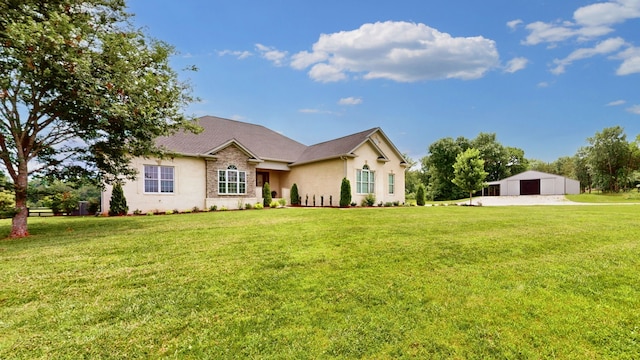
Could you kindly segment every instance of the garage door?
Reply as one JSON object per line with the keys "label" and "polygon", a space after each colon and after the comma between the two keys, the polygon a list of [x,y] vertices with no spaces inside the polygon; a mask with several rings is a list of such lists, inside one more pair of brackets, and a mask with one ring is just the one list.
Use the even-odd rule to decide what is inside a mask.
{"label": "garage door", "polygon": [[540,179],[537,179],[533,180],[521,180],[520,183],[520,195],[540,195]]}

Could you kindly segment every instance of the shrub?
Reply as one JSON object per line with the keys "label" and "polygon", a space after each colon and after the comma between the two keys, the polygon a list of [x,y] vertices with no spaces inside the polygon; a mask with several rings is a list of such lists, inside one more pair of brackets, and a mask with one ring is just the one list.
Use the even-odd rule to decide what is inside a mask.
{"label": "shrub", "polygon": [[227,211],[228,210],[227,207],[223,206],[220,208],[220,211]]}
{"label": "shrub", "polygon": [[282,198],[281,197],[278,201],[278,202],[281,207],[285,207],[286,205],[286,199]]}
{"label": "shrub", "polygon": [[96,214],[99,212],[100,208],[100,203],[99,199],[93,199],[89,200],[88,208],[88,212],[91,214]]}
{"label": "shrub", "polygon": [[117,216],[126,215],[128,212],[128,207],[121,184],[118,181],[113,187],[110,203],[109,216]]}
{"label": "shrub", "polygon": [[164,213],[167,215],[169,215],[173,214],[173,211],[172,210],[168,210]]}
{"label": "shrub", "polygon": [[391,202],[386,202],[385,204],[384,202],[384,207],[392,207],[393,205],[393,203]]}
{"label": "shrub", "polygon": [[245,205],[245,209],[249,210],[253,208],[253,205],[249,203],[246,203]]}
{"label": "shrub", "polygon": [[254,207],[254,208],[260,210],[258,209],[263,209],[264,207],[262,203],[256,203]]}
{"label": "shrub", "polygon": [[200,212],[200,210],[198,206],[194,206],[192,209],[193,212],[196,213]]}
{"label": "shrub", "polygon": [[13,217],[16,213],[15,202],[15,196],[13,192],[8,190],[4,190],[0,192],[0,218],[9,218]]}
{"label": "shrub", "polygon": [[422,184],[420,184],[417,191],[416,196],[416,202],[418,206],[424,206],[426,201],[426,197],[424,185]]}
{"label": "shrub", "polygon": [[135,209],[133,212],[134,215],[141,215],[142,213],[143,212],[139,209]]}
{"label": "shrub", "polygon": [[399,206],[400,204],[400,202],[398,201],[394,201],[393,204],[393,206]]}
{"label": "shrub", "polygon": [[375,205],[376,199],[374,194],[370,193],[365,196],[365,197],[362,201],[362,206],[366,206],[370,207]]}
{"label": "shrub", "polygon": [[277,208],[279,204],[277,201],[273,201],[268,205],[272,208]]}
{"label": "shrub", "polygon": [[270,205],[272,201],[272,197],[269,183],[267,182],[265,183],[264,183],[262,192],[263,200],[263,205],[266,207],[270,206]]}
{"label": "shrub", "polygon": [[146,216],[153,216],[154,214],[154,212],[148,212],[147,211]]}
{"label": "shrub", "polygon": [[290,203],[293,205],[300,205],[300,198],[297,185],[295,182],[292,186],[291,190],[290,199]]}
{"label": "shrub", "polygon": [[358,205],[357,204],[356,202],[352,202],[351,201],[350,206],[354,207]]}
{"label": "shrub", "polygon": [[341,188],[339,207],[348,207],[351,202],[351,189],[350,182],[346,177],[342,179]]}
{"label": "shrub", "polygon": [[209,210],[212,211],[216,211],[217,209],[217,205],[213,205],[209,207]]}

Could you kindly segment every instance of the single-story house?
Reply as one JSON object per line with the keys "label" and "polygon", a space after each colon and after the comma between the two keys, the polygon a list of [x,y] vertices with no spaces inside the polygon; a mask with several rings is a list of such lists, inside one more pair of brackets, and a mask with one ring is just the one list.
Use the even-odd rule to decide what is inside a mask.
{"label": "single-story house", "polygon": [[[262,202],[262,186],[268,182],[274,198],[284,198],[289,204],[292,185],[296,183],[303,205],[313,206],[315,196],[315,206],[339,206],[341,181],[345,177],[351,181],[352,201],[360,204],[363,198],[369,194],[375,195],[377,202],[405,202],[405,180],[404,171],[407,164],[401,153],[380,128],[374,128],[340,138],[309,146],[302,144],[264,126],[211,116],[205,116],[198,119],[198,123],[203,129],[202,133],[179,132],[171,136],[159,138],[157,143],[171,152],[172,156],[162,159],[135,157],[132,164],[139,172],[137,180],[124,182],[123,189],[130,212],[137,210],[143,213],[176,210],[182,211],[195,208],[208,209],[214,206],[232,209],[242,208],[247,204]],[[107,187],[102,196],[103,212],[108,212],[111,188]]]}
{"label": "single-story house", "polygon": [[504,196],[527,195],[555,195],[576,194],[580,194],[580,183],[576,180],[553,174],[530,170],[515,175],[498,181],[489,182],[487,187],[483,189],[483,196]]}

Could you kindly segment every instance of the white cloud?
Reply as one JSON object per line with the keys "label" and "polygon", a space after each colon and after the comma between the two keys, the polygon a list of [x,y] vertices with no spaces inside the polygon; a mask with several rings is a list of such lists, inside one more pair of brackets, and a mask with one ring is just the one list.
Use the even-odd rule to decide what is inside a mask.
{"label": "white cloud", "polygon": [[629,112],[638,115],[640,115],[640,105],[634,105],[626,109]]}
{"label": "white cloud", "polygon": [[537,84],[537,87],[541,88],[545,88],[550,86],[551,85],[547,82],[541,82]]}
{"label": "white cloud", "polygon": [[586,27],[608,27],[615,24],[623,22],[630,19],[640,18],[640,1],[636,0],[615,0],[607,2],[597,3],[585,6],[578,9],[574,12],[574,18],[579,25]]}
{"label": "white cloud", "polygon": [[612,0],[612,1],[596,3],[578,8],[573,15],[573,21],[559,21],[551,23],[547,23],[539,21],[526,25],[526,29],[529,30],[529,34],[522,44],[535,45],[541,43],[555,43],[564,41],[575,37],[581,41],[591,40],[608,34],[614,31],[613,26],[631,19],[640,18],[640,0]]}
{"label": "white cloud", "polygon": [[612,101],[607,104],[606,106],[618,106],[623,105],[627,102],[624,100],[615,100],[617,101]]}
{"label": "white cloud", "polygon": [[616,73],[618,75],[628,75],[636,73],[640,73],[640,47],[630,47],[616,55],[615,58],[621,59],[624,61],[617,70]]}
{"label": "white cloud", "polygon": [[338,102],[339,105],[358,105],[362,103],[363,102],[362,98],[350,97],[346,97],[348,98],[341,98]]}
{"label": "white cloud", "polygon": [[515,19],[517,20],[514,20],[507,22],[507,26],[512,30],[515,30],[518,26],[522,24],[524,22],[520,19]]}
{"label": "white cloud", "polygon": [[506,66],[504,70],[505,72],[512,73],[522,70],[526,67],[529,61],[526,58],[522,57],[516,57],[509,61]]}
{"label": "white cloud", "polygon": [[333,114],[333,112],[332,111],[324,110],[309,108],[305,108],[303,109],[299,109],[298,112],[308,114]]}
{"label": "white cloud", "polygon": [[219,56],[225,56],[230,55],[228,56],[233,56],[241,60],[249,57],[253,55],[251,52],[247,51],[239,51],[227,50],[223,50],[217,52]]}
{"label": "white cloud", "polygon": [[235,114],[229,117],[229,118],[233,120],[242,121],[246,119],[246,117],[238,114]]}
{"label": "white cloud", "polygon": [[365,79],[388,79],[400,82],[412,82],[424,80],[454,78],[467,80],[481,78],[488,71],[499,66],[499,55],[494,41],[480,36],[474,37],[454,37],[423,24],[390,21],[364,24],[359,29],[328,34],[322,34],[317,42],[313,46],[311,52],[307,51],[299,52],[292,57],[291,67],[301,70],[310,67],[309,76],[316,81],[329,82],[344,80],[350,76],[361,76]]}
{"label": "white cloud", "polygon": [[260,44],[256,44],[255,47],[258,52],[263,58],[268,60],[272,62],[275,66],[280,66],[284,65],[284,61],[288,59],[287,58],[288,52],[284,51],[277,50],[276,48]]}
{"label": "white cloud", "polygon": [[561,74],[565,72],[565,67],[571,64],[575,61],[599,55],[608,54],[619,50],[625,43],[624,39],[618,37],[616,38],[612,38],[602,41],[592,48],[583,48],[573,51],[570,55],[563,59],[555,59],[553,63],[557,66],[551,70],[552,73],[557,74]]}

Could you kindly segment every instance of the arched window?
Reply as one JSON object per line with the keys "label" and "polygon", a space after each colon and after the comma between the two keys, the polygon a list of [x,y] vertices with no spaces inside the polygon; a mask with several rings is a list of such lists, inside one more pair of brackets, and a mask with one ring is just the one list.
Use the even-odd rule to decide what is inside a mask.
{"label": "arched window", "polygon": [[219,189],[218,193],[228,195],[237,195],[246,194],[246,171],[238,171],[236,165],[229,165],[226,170],[218,170],[218,183]]}
{"label": "arched window", "polygon": [[375,193],[375,173],[370,170],[369,166],[365,164],[362,168],[357,170],[356,183],[356,189],[358,194],[364,194]]}

